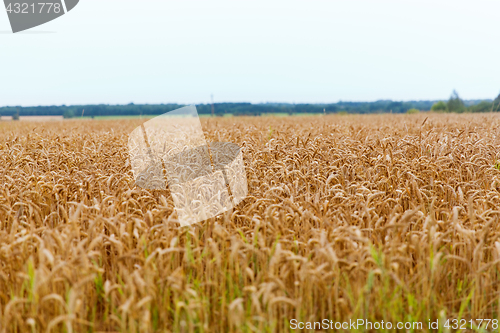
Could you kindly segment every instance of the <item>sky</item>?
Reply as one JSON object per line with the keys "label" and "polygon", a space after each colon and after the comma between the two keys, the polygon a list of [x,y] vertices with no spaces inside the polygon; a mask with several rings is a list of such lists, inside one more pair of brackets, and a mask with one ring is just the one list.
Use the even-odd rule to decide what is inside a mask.
{"label": "sky", "polygon": [[174,103],[188,104],[209,103],[213,93],[215,102],[245,102],[334,103],[339,101],[410,100],[430,100],[447,99],[455,88],[463,99],[495,98],[500,93],[500,1],[492,0],[463,1],[459,0],[359,0],[355,1],[299,0],[80,0],[78,6],[60,18],[22,33],[12,34],[6,12],[0,8],[0,105],[36,105]]}

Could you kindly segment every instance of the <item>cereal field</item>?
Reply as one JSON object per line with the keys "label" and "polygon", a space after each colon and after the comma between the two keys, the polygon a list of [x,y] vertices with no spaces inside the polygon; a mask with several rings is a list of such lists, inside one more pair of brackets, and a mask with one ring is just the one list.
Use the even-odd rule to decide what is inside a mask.
{"label": "cereal field", "polygon": [[429,320],[463,319],[499,319],[500,290],[500,117],[495,114],[465,115],[421,114],[413,115],[365,115],[298,117],[202,118],[207,140],[233,142],[243,147],[250,195],[233,211],[191,227],[179,228],[169,191],[136,188],[128,161],[127,136],[141,120],[66,120],[62,122],[0,122],[0,332],[268,332],[291,331],[290,319],[302,322],[357,320],[400,322],[422,322],[425,333]]}

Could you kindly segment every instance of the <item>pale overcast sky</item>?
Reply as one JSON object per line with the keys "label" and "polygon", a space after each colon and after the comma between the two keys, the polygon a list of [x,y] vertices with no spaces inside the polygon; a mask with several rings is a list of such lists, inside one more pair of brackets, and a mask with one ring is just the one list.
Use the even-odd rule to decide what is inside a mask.
{"label": "pale overcast sky", "polygon": [[407,1],[246,0],[81,0],[79,5],[63,17],[20,34],[11,34],[7,13],[0,9],[0,105],[45,105],[105,103],[115,104],[136,103],[208,103],[213,92],[215,101],[280,102],[329,102],[346,101],[447,99],[454,88],[466,99],[494,98],[500,91],[500,0],[456,1],[423,0]]}

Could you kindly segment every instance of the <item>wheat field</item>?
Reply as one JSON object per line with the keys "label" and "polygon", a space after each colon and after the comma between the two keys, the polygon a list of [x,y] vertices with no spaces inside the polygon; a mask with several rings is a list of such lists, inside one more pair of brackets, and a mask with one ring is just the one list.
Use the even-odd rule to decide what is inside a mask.
{"label": "wheat field", "polygon": [[231,212],[189,227],[179,228],[169,191],[136,188],[128,160],[127,137],[141,120],[68,120],[52,123],[0,122],[0,332],[292,332],[290,321],[312,322],[327,319],[334,321],[356,320],[424,322],[422,332],[428,332],[428,320],[467,319],[467,330],[481,331],[477,319],[499,319],[500,218],[500,116],[495,114],[461,115],[423,113],[414,115],[334,115],[307,117],[203,118],[202,123],[208,141],[235,142],[243,148],[250,195]]}

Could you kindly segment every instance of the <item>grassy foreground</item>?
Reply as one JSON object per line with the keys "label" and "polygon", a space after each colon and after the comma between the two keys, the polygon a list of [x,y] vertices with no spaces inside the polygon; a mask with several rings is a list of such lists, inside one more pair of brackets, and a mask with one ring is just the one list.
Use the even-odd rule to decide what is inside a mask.
{"label": "grassy foreground", "polygon": [[[337,322],[361,319],[377,322],[423,322],[423,329],[398,330],[407,332],[448,331],[443,325],[447,319],[466,319],[466,329],[478,331],[476,319],[499,319],[500,215],[500,117],[496,115],[390,115],[299,117],[202,118],[208,140],[234,142],[244,147],[250,195],[234,211],[189,228],[179,229],[169,191],[149,191],[135,187],[127,156],[127,134],[140,124],[140,120],[67,121],[59,123],[0,123],[0,332],[266,332],[291,331],[290,321],[311,322],[327,319]],[[439,321],[440,329],[429,330],[428,321]],[[343,331],[366,331],[363,326]],[[490,324],[488,331],[499,331]]]}

